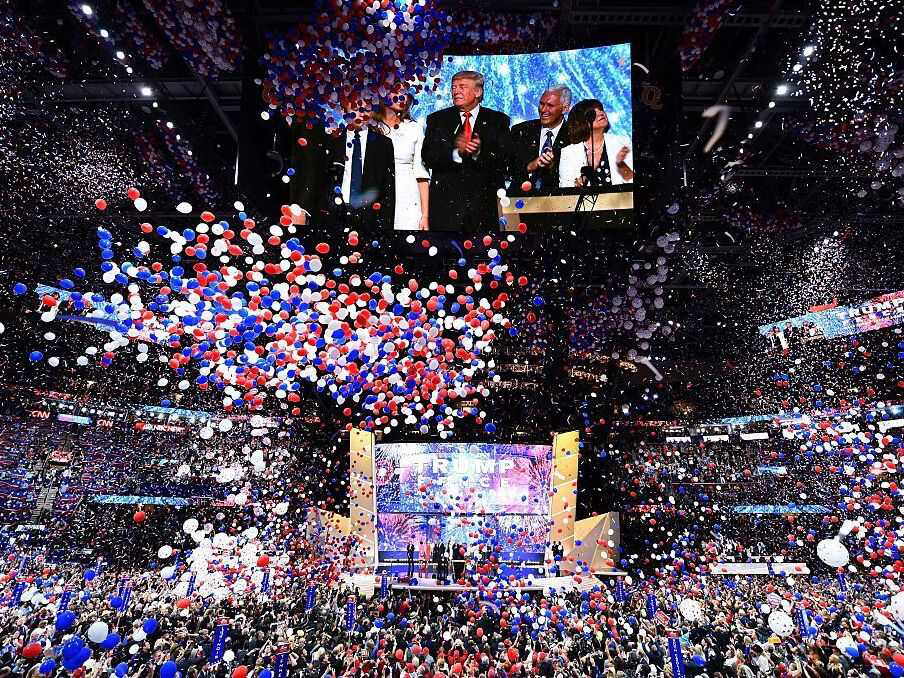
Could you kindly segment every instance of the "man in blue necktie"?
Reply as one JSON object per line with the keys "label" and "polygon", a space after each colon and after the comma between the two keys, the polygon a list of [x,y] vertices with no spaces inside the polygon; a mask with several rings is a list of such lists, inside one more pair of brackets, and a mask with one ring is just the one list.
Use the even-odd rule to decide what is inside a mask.
{"label": "man in blue necktie", "polygon": [[395,188],[393,147],[390,138],[369,129],[370,107],[357,99],[344,105],[346,126],[336,135],[328,135],[322,128],[299,125],[298,139],[305,139],[304,144],[296,143],[293,148],[292,165],[296,171],[291,188],[292,200],[302,208],[307,221],[323,226],[331,231],[339,227],[364,233],[393,230]]}
{"label": "man in blue necktie", "polygon": [[[572,97],[571,90],[565,85],[548,88],[542,95],[538,104],[538,119],[526,121],[513,126],[511,132],[513,157],[511,163],[511,183],[508,193],[512,195],[535,194],[555,189],[559,186],[558,175],[558,159],[561,148],[569,143],[563,131],[566,124],[566,115],[571,107]],[[530,189],[525,191],[521,185],[530,181]]]}

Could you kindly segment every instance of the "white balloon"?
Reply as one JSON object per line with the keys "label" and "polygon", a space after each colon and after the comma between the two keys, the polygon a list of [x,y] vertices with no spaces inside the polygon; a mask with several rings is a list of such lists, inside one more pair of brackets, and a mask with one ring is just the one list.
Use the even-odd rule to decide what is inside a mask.
{"label": "white balloon", "polygon": [[96,643],[100,643],[108,637],[109,633],[109,629],[108,624],[102,621],[94,621],[89,627],[87,634],[89,641]]}
{"label": "white balloon", "polygon": [[702,607],[698,601],[687,598],[682,601],[679,606],[679,609],[683,616],[690,621],[694,621],[698,619],[702,616]]}
{"label": "white balloon", "polygon": [[788,637],[794,632],[794,623],[791,617],[785,612],[781,610],[775,610],[768,616],[768,624],[771,630],[777,635],[781,637]]}
{"label": "white balloon", "polygon": [[134,206],[138,211],[142,212],[146,210],[148,205],[146,200],[140,197],[133,201]]}
{"label": "white balloon", "polygon": [[889,607],[892,614],[898,622],[904,622],[904,590],[892,596]]}
{"label": "white balloon", "polygon": [[142,642],[146,637],[146,633],[140,628],[133,632],[132,637],[136,642]]}
{"label": "white balloon", "polygon": [[205,426],[199,432],[199,437],[205,440],[211,439],[214,434],[214,431],[211,427]]}
{"label": "white balloon", "polygon": [[190,213],[192,210],[192,205],[187,202],[183,201],[176,206],[176,210],[181,213],[186,214]]}
{"label": "white balloon", "polygon": [[223,657],[224,661],[228,662],[232,662],[234,660],[235,656],[233,651],[228,649],[224,652]]}
{"label": "white balloon", "polygon": [[817,545],[817,555],[823,562],[831,567],[841,567],[845,565],[849,562],[849,554],[847,549],[838,539],[823,539]]}
{"label": "white balloon", "polygon": [[164,560],[168,558],[172,555],[173,551],[172,547],[168,545],[164,545],[159,548],[157,554],[158,558]]}
{"label": "white balloon", "polygon": [[198,530],[199,525],[198,520],[194,518],[188,518],[183,524],[183,531],[187,534],[191,534]]}
{"label": "white balloon", "polygon": [[233,421],[230,419],[221,419],[218,425],[219,432],[226,432],[230,431],[233,427]]}

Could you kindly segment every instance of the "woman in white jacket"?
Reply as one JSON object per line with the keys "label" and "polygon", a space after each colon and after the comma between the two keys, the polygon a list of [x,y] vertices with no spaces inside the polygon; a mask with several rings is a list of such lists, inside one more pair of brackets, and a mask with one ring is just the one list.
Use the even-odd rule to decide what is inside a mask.
{"label": "woman in white jacket", "polygon": [[582,187],[588,179],[581,171],[587,166],[595,176],[593,184],[602,187],[633,183],[634,173],[631,140],[626,137],[610,133],[609,119],[601,102],[593,99],[581,101],[572,108],[564,131],[570,144],[562,149],[559,166],[560,188]]}

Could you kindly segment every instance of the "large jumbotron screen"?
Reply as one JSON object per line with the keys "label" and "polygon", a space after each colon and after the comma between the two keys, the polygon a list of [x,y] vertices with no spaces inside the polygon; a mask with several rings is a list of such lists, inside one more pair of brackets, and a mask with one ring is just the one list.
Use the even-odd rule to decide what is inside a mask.
{"label": "large jumbotron screen", "polygon": [[381,560],[403,558],[409,542],[420,552],[423,543],[435,544],[439,542],[465,544],[489,543],[498,546],[505,559],[539,561],[543,558],[550,531],[550,482],[552,447],[545,445],[519,445],[444,443],[398,443],[375,445],[374,452],[378,550]]}
{"label": "large jumbotron screen", "polygon": [[[600,226],[627,226],[633,222],[635,172],[643,172],[635,163],[633,128],[631,43],[621,43],[590,48],[518,54],[451,56],[444,61],[440,74],[443,83],[437,91],[419,95],[411,113],[415,120],[424,121],[429,114],[451,105],[451,78],[457,71],[468,70],[480,72],[485,78],[484,96],[481,105],[508,114],[512,125],[538,119],[538,102],[546,89],[564,84],[572,91],[573,106],[584,100],[594,100],[603,105],[609,124],[605,139],[605,160],[601,168],[609,167],[611,180],[600,179],[598,185],[583,190],[597,198],[584,201],[580,210],[586,213],[581,224]],[[555,223],[561,222],[563,212],[574,212],[577,196],[582,190],[575,186],[576,172],[586,161],[574,163],[576,157],[585,158],[585,147],[569,138],[567,123],[562,129],[559,168],[559,184],[532,188],[528,195],[513,193],[513,200],[500,202],[499,209],[512,230],[527,215],[528,219],[556,214]],[[614,165],[621,149],[625,149],[624,161],[631,169],[630,178],[624,178]]]}

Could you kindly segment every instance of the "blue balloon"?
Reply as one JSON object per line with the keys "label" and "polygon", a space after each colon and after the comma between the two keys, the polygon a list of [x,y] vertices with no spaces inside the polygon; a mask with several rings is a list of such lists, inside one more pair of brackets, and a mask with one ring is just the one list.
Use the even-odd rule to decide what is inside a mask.
{"label": "blue balloon", "polygon": [[43,358],[43,353],[39,351],[35,350],[29,354],[29,360],[32,362],[40,362]]}
{"label": "blue balloon", "polygon": [[159,673],[161,678],[173,678],[177,671],[177,664],[171,660],[167,660],[161,667]]}
{"label": "blue balloon", "polygon": [[91,581],[95,579],[97,575],[98,574],[94,571],[95,570],[89,569],[85,571],[84,575],[84,579],[87,581]]}
{"label": "blue balloon", "polygon": [[151,635],[157,630],[158,624],[155,619],[148,619],[143,623],[142,627],[144,631],[147,635]]}
{"label": "blue balloon", "polygon": [[121,639],[120,635],[116,633],[109,633],[107,637],[101,642],[100,646],[103,650],[108,651],[113,649],[120,643]]}
{"label": "blue balloon", "polygon": [[258,674],[258,678],[272,678],[272,672],[268,669],[264,669]]}
{"label": "blue balloon", "polygon": [[704,667],[706,662],[704,657],[700,655],[694,655],[692,659],[695,664],[699,667]]}
{"label": "blue balloon", "polygon": [[110,605],[115,609],[120,609],[123,605],[124,602],[122,597],[118,596],[119,595],[115,595],[110,597]]}
{"label": "blue balloon", "polygon": [[122,662],[116,666],[114,671],[117,678],[123,678],[128,671],[128,663]]}
{"label": "blue balloon", "polygon": [[900,678],[904,673],[904,669],[897,663],[893,661],[889,663],[888,669],[893,678]]}
{"label": "blue balloon", "polygon": [[39,669],[39,673],[46,675],[52,672],[56,667],[56,661],[53,659],[47,659],[40,665]]}
{"label": "blue balloon", "polygon": [[28,288],[25,284],[19,282],[14,284],[13,289],[13,293],[18,296],[26,293]]}
{"label": "blue balloon", "polygon": [[76,616],[72,611],[67,610],[58,614],[56,621],[55,626],[58,631],[66,631],[74,624]]}

